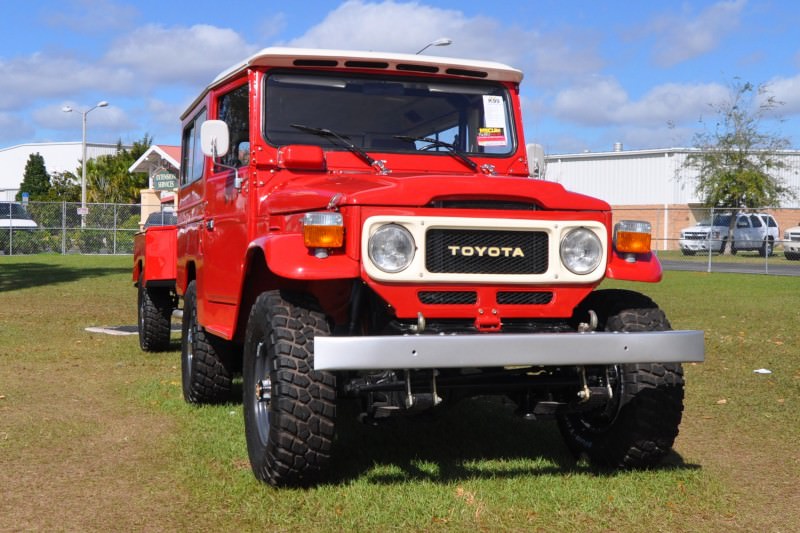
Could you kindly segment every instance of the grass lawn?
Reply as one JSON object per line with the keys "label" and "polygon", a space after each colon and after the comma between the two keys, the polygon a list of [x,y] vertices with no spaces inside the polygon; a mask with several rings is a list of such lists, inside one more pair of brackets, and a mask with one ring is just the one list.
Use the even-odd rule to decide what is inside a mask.
{"label": "grass lawn", "polygon": [[[240,403],[200,408],[186,405],[181,397],[178,338],[172,351],[156,355],[140,352],[136,336],[114,336],[85,332],[86,327],[136,324],[135,293],[130,277],[130,257],[32,256],[0,259],[0,530],[146,531],[642,531],[795,531],[800,520],[800,363],[798,352],[800,278],[668,271],[661,285],[609,283],[645,292],[661,305],[675,329],[705,329],[707,361],[686,366],[686,408],[675,450],[663,468],[646,472],[601,473],[571,459],[552,422],[527,423],[513,416],[513,405],[493,398],[473,399],[428,417],[400,419],[376,428],[361,425],[345,414],[339,418],[334,460],[324,484],[307,490],[276,490],[258,483],[249,470]],[[764,367],[772,374],[753,373]]]}

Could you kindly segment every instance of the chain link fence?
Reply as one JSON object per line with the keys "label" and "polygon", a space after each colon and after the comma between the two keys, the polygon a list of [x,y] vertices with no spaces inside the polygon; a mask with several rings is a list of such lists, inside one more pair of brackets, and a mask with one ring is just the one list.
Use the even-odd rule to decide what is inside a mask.
{"label": "chain link fence", "polygon": [[665,270],[691,270],[713,272],[764,273],[784,275],[800,275],[800,209],[780,208],[763,208],[738,211],[719,208],[710,208],[683,206],[614,208],[614,220],[631,219],[648,221],[652,228],[652,245]]}
{"label": "chain link fence", "polygon": [[[614,220],[643,220],[652,224],[652,247],[666,270],[693,270],[711,272],[731,272],[800,275],[800,209],[762,208],[735,213],[729,209],[710,209],[682,205],[653,207],[615,207],[613,213]],[[24,208],[15,202],[0,202],[0,255],[18,255],[42,253],[74,254],[131,254],[133,250],[133,237],[140,227],[142,208],[139,204],[89,204],[86,215],[80,215],[80,203],[46,202],[31,202]],[[160,206],[144,207],[145,212],[159,217]],[[160,223],[174,223],[173,217]]]}
{"label": "chain link fence", "polygon": [[134,233],[138,232],[142,207],[138,204],[88,204],[84,215],[80,214],[81,203],[53,202],[30,202],[23,209],[21,204],[12,202],[0,202],[0,255],[22,255],[42,253],[75,254],[132,254]]}

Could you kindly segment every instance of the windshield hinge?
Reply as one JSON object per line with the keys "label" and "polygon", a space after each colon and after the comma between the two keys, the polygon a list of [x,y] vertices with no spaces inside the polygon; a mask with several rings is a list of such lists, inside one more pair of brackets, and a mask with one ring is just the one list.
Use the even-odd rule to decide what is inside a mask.
{"label": "windshield hinge", "polygon": [[370,165],[377,170],[380,175],[387,175],[391,173],[390,169],[386,168],[386,160],[373,160]]}
{"label": "windshield hinge", "polygon": [[496,174],[496,169],[494,165],[488,163],[484,163],[480,168],[485,174],[494,175]]}

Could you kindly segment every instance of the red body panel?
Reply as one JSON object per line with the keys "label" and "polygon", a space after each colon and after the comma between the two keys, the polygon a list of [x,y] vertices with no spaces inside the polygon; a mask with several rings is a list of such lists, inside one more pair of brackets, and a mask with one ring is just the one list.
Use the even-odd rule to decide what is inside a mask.
{"label": "red body panel", "polygon": [[140,275],[145,286],[150,282],[168,282],[176,280],[177,250],[177,228],[173,226],[153,226],[142,232],[137,233],[134,238],[134,264],[133,279],[138,282]]}

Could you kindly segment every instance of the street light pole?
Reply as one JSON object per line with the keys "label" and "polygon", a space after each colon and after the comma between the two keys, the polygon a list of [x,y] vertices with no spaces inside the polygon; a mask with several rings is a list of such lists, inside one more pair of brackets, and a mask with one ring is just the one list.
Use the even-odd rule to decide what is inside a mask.
{"label": "street light pole", "polygon": [[414,54],[418,55],[428,48],[432,46],[449,46],[453,41],[448,38],[440,38],[431,42],[426,45],[421,49]]}
{"label": "street light pole", "polygon": [[[87,205],[86,168],[87,158],[87,142],[86,138],[87,122],[87,115],[93,110],[100,107],[106,107],[109,105],[107,101],[102,101],[85,111],[78,111],[82,116],[82,166],[81,189],[81,227],[85,227],[86,223]],[[70,106],[65,106],[61,111],[68,112],[74,111]]]}

